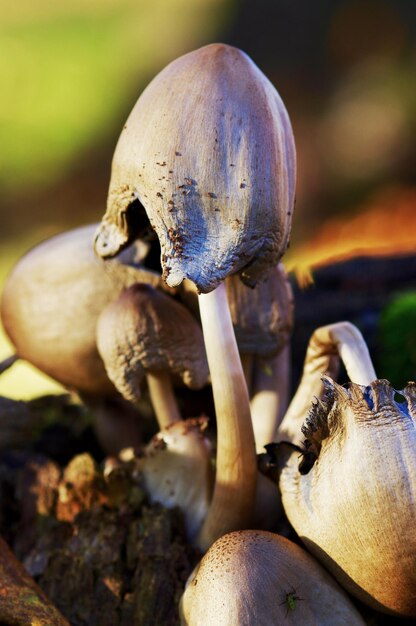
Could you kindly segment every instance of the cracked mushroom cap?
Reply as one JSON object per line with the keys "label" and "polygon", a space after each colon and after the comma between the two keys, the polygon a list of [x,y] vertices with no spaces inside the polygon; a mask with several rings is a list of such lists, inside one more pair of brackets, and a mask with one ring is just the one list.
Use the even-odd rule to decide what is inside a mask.
{"label": "cracked mushroom cap", "polygon": [[238,531],[224,535],[213,544],[189,578],[180,604],[181,626],[267,626],[285,624],[308,626],[364,626],[364,622],[344,592],[324,569],[302,548],[281,536],[264,531]]}
{"label": "cracked mushroom cap", "polygon": [[157,75],[139,98],[120,136],[114,156],[107,208],[95,243],[97,253],[103,257],[114,256],[131,240],[139,235],[139,226],[142,220],[137,199],[142,204],[160,241],[165,279],[170,286],[178,286],[185,277],[191,279],[203,294],[215,289],[226,276],[238,272],[245,283],[253,286],[271,267],[275,266],[286,250],[290,232],[295,189],[295,145],[288,114],[276,89],[247,55],[238,49],[224,44],[212,44],[178,58]]}
{"label": "cracked mushroom cap", "polygon": [[185,385],[192,389],[200,389],[207,383],[209,375],[202,332],[200,327],[186,308],[168,296],[146,284],[135,284],[127,289],[102,312],[97,327],[97,344],[104,361],[108,375],[125,398],[136,402],[140,395],[140,385],[147,372],[167,371],[173,376],[179,377]]}

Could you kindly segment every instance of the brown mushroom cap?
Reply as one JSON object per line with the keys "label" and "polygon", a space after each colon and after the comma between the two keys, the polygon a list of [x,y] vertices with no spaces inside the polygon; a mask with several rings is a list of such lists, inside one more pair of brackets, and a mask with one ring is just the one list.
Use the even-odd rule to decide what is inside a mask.
{"label": "brown mushroom cap", "polygon": [[95,329],[98,318],[103,308],[127,286],[139,281],[166,288],[165,284],[157,273],[137,264],[145,256],[146,248],[139,242],[125,251],[118,259],[105,262],[95,256],[92,244],[96,223],[52,237],[29,251],[16,265],[6,281],[2,295],[1,310],[2,321],[7,334],[16,348],[18,355],[66,386],[82,392],[100,394],[116,393],[107,375],[96,347]]}
{"label": "brown mushroom cap", "polygon": [[293,327],[293,296],[289,281],[282,265],[278,264],[270,273],[267,278],[252,289],[244,285],[236,275],[228,277],[225,282],[230,310],[237,342],[240,354],[251,354],[266,357],[276,355],[288,343]]}
{"label": "brown mushroom cap", "polygon": [[114,155],[107,210],[96,240],[96,252],[104,257],[113,255],[138,234],[133,226],[134,201],[139,198],[160,241],[164,274],[169,285],[176,286],[186,277],[192,280],[202,293],[210,292],[228,275],[238,272],[246,283],[252,285],[280,260],[288,244],[294,199],[295,177],[295,151],[293,135],[286,109],[274,87],[248,56],[238,49],[222,44],[212,44],[178,58],[155,77],[138,100],[122,132]]}
{"label": "brown mushroom cap", "polygon": [[134,401],[140,396],[139,386],[146,372],[166,371],[173,376],[179,376],[184,384],[193,389],[199,389],[207,383],[209,373],[202,332],[200,327],[186,308],[168,296],[144,284],[136,284],[123,291],[119,298],[110,304],[101,314],[97,327],[97,344],[105,363],[108,374],[123,396]]}
{"label": "brown mushroom cap", "polygon": [[364,626],[364,622],[344,592],[324,569],[302,548],[281,536],[264,531],[237,531],[223,536],[213,544],[189,579],[181,601],[181,625],[186,626],[268,626],[288,623],[309,626]]}

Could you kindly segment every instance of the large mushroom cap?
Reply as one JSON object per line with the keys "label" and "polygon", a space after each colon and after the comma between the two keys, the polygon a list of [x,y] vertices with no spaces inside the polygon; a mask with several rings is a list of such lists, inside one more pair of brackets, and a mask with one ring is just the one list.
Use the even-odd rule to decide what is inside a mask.
{"label": "large mushroom cap", "polygon": [[363,626],[364,622],[343,591],[318,563],[300,547],[281,536],[262,531],[241,531],[226,534],[213,544],[189,579],[181,603],[181,624],[188,626],[265,626],[284,624],[308,626]]}
{"label": "large mushroom cap", "polygon": [[276,265],[287,247],[290,230],[295,188],[295,150],[292,130],[286,110],[275,88],[245,53],[235,48],[221,44],[212,44],[181,57],[170,64],[150,83],[137,102],[122,132],[114,155],[107,210],[96,239],[96,251],[102,256],[112,256],[137,235],[137,198],[142,203],[159,238],[165,277],[169,285],[176,286],[185,278],[191,279],[202,293],[211,291],[228,275],[238,272],[247,284],[254,285],[266,269]]}
{"label": "large mushroom cap", "polygon": [[147,251],[145,243],[137,242],[116,259],[105,263],[93,253],[93,236],[98,224],[92,224],[57,235],[36,246],[21,258],[11,272],[4,286],[1,302],[1,316],[4,327],[19,355],[66,386],[85,393],[102,394],[115,393],[115,389],[109,380],[96,347],[95,329],[98,318],[103,308],[120,294],[125,287],[139,281],[166,288],[159,274],[144,267],[143,262]]}
{"label": "large mushroom cap", "polygon": [[287,517],[305,544],[349,592],[376,609],[416,617],[416,451],[416,384],[411,382],[400,392],[396,392],[387,380],[376,380],[366,387],[351,382],[345,389],[327,377],[325,381],[326,392],[323,400],[315,403],[301,431],[306,438],[305,446],[310,453],[308,462],[299,464],[298,452],[289,451],[287,459],[282,459],[282,469],[279,484]]}

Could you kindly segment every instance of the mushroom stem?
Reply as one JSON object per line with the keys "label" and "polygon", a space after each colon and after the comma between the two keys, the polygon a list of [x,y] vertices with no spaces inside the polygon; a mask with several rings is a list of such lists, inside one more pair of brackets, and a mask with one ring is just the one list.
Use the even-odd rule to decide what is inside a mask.
{"label": "mushroom stem", "polygon": [[181,420],[181,417],[173,390],[170,373],[163,371],[147,371],[146,377],[149,393],[152,404],[160,429],[166,428],[177,421]]}
{"label": "mushroom stem", "polygon": [[217,422],[217,455],[216,476],[213,496],[208,513],[198,537],[198,546],[205,551],[214,540],[231,530],[246,528],[250,524],[255,496],[257,473],[255,446],[247,388],[235,338],[224,284],[220,284],[213,292],[199,295],[201,319],[212,385]]}
{"label": "mushroom stem", "polygon": [[19,358],[18,354],[13,354],[5,359],[1,362],[0,363],[0,374],[1,374],[12,366]]}
{"label": "mushroom stem", "polygon": [[278,428],[287,408],[289,398],[290,348],[287,344],[277,356],[267,360],[257,358],[255,362],[254,388],[250,405],[257,453],[263,453],[265,445],[276,440]]}
{"label": "mushroom stem", "polygon": [[311,405],[312,399],[322,397],[323,389],[322,376],[327,375],[335,379],[338,372],[339,359],[341,358],[351,381],[361,385],[368,385],[377,378],[366,343],[360,331],[352,324],[348,322],[341,322],[317,328],[308,344],[301,381],[279,428],[279,440],[288,439],[292,442],[299,445],[303,440],[301,427]]}

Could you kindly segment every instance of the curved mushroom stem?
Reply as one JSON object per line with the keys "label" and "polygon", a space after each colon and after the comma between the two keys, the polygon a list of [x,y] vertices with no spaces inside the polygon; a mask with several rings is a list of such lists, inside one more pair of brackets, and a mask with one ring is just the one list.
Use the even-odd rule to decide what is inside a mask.
{"label": "curved mushroom stem", "polygon": [[212,292],[199,295],[201,319],[212,385],[217,422],[217,469],[213,496],[208,513],[200,532],[197,541],[200,548],[206,550],[214,540],[231,530],[246,528],[250,523],[254,504],[257,474],[256,456],[248,393],[236,342],[227,299],[225,285],[222,284]]}
{"label": "curved mushroom stem", "polygon": [[155,371],[151,372],[147,371],[146,376],[150,398],[158,423],[161,430],[180,420],[181,416],[177,404],[172,385],[171,377],[169,373],[165,371]]}
{"label": "curved mushroom stem", "polygon": [[363,385],[368,385],[377,378],[365,341],[360,331],[352,324],[348,322],[340,322],[318,328],[312,335],[307,349],[302,377],[297,390],[280,426],[278,436],[279,441],[288,440],[298,445],[303,441],[301,427],[314,397],[319,398],[323,392],[322,375],[327,375],[335,379],[338,372],[339,359],[341,358],[351,381]]}
{"label": "curved mushroom stem", "polygon": [[279,354],[271,359],[256,359],[255,364],[254,387],[252,398],[250,404],[257,454],[263,453],[265,445],[276,440],[278,428],[288,406],[290,377],[290,348],[287,344]]}

